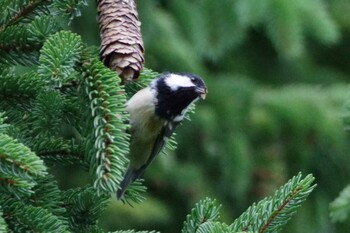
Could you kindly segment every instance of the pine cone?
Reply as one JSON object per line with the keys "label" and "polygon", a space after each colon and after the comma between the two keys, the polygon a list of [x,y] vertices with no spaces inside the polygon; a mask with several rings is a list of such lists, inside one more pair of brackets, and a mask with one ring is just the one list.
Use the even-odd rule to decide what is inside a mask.
{"label": "pine cone", "polygon": [[101,44],[100,53],[104,64],[117,72],[122,79],[124,84],[132,79],[137,79],[142,68],[144,60],[143,54],[144,50],[143,42],[140,29],[141,24],[138,18],[138,14],[134,0],[98,0],[98,11],[100,28]]}

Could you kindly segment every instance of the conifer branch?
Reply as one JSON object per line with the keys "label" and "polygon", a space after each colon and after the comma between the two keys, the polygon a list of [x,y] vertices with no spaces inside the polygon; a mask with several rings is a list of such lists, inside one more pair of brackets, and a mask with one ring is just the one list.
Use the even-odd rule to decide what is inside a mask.
{"label": "conifer branch", "polygon": [[5,132],[9,125],[4,123],[4,120],[7,118],[5,117],[3,112],[0,112],[0,135],[1,133],[5,133]]}
{"label": "conifer branch", "polygon": [[37,94],[43,90],[44,85],[39,79],[37,74],[33,72],[29,72],[23,75],[16,76],[10,73],[13,71],[9,69],[3,69],[2,72],[0,70],[0,96],[3,101],[12,102],[21,102],[31,100],[36,97]]}
{"label": "conifer branch", "polygon": [[109,232],[110,233],[160,233],[157,231],[142,231],[128,230],[123,230],[119,231]]}
{"label": "conifer branch", "polygon": [[207,198],[203,201],[200,201],[200,202],[196,204],[195,209],[194,207],[189,215],[188,215],[183,227],[182,232],[183,233],[195,233],[199,229],[201,225],[206,223],[209,222],[216,222],[218,221],[220,217],[219,210],[221,206],[217,207],[216,205],[216,201],[209,198]]}
{"label": "conifer branch", "polygon": [[333,222],[342,222],[349,218],[350,212],[350,185],[348,185],[341,191],[339,195],[330,205],[330,216]]}
{"label": "conifer branch", "polygon": [[[0,109],[4,114],[0,113],[0,232],[104,232],[97,224],[97,220],[105,209],[111,194],[116,191],[123,175],[127,162],[129,136],[126,132],[128,116],[125,109],[126,100],[158,74],[149,70],[143,70],[141,79],[122,87],[118,86],[121,80],[100,62],[97,53],[89,54],[79,35],[62,30],[59,25],[63,18],[72,18],[80,14],[79,7],[86,4],[86,0],[6,0],[0,7],[4,15],[0,20]],[[200,202],[188,216],[184,225],[183,232],[213,233],[251,231],[265,233],[279,231],[313,189],[311,175],[303,179],[298,175],[270,197],[256,204],[229,226],[219,221],[219,206],[210,199]],[[99,0],[99,15],[102,43],[100,53],[105,64],[119,72],[124,80],[136,78],[142,68],[144,50],[135,2],[131,0]],[[299,19],[297,9],[301,7],[317,19],[310,29],[319,39],[327,43],[337,40],[337,30],[326,12],[315,14],[314,4],[299,2],[292,8],[287,7],[287,1],[277,2],[271,7],[262,7],[268,3],[261,1],[259,14],[240,14],[246,19],[243,28],[253,24],[263,24],[271,18],[279,20],[267,27],[276,48],[286,55],[296,54],[303,44],[299,32],[307,31],[304,24],[305,18]],[[223,57],[226,51],[242,41],[244,36],[243,29],[238,26],[235,35],[222,33],[221,29],[226,30],[235,19],[232,11],[235,7],[234,3],[227,1],[230,7],[222,8],[218,1],[206,1],[212,4],[198,7],[186,7],[183,20],[190,25],[206,25],[207,12],[218,12],[226,16],[205,28],[203,33],[198,26],[188,32],[201,56],[215,60]],[[54,177],[47,173],[43,158],[47,161],[53,160],[71,162],[89,169],[94,177],[94,186],[61,191]],[[131,201],[141,201],[144,188],[138,181],[131,185],[128,194]],[[163,40],[174,44],[183,39],[179,33]],[[188,52],[178,56],[193,60],[200,59],[195,53]],[[246,8],[257,9],[255,1],[240,1]],[[165,18],[162,27],[172,30],[176,24]],[[177,1],[173,4],[192,6],[187,1]],[[283,4],[283,11],[289,14],[280,14],[280,7],[276,4]],[[133,229],[116,233],[137,233]],[[187,20],[193,12],[197,20]],[[223,34],[212,41],[212,35]],[[287,44],[283,44],[283,38],[287,38]],[[324,28],[321,19],[328,25]],[[26,67],[17,67],[19,63]]]}
{"label": "conifer branch", "polygon": [[129,137],[126,132],[127,125],[125,123],[128,119],[125,107],[126,99],[125,92],[120,86],[116,85],[120,81],[116,74],[105,67],[101,62],[96,59],[85,60],[83,66],[85,73],[85,83],[86,93],[89,98],[92,118],[91,127],[93,127],[93,135],[88,136],[88,143],[92,145],[88,147],[90,152],[86,158],[90,163],[90,171],[95,173],[95,180],[94,187],[97,189],[98,193],[105,192],[113,193],[117,190],[122,179],[122,174],[126,167],[126,155],[129,149],[128,140]]}
{"label": "conifer branch", "polygon": [[61,31],[54,34],[47,39],[44,44],[40,52],[41,52],[39,60],[40,64],[38,68],[38,72],[45,81],[49,81],[54,86],[58,86],[60,87],[73,72],[76,65],[81,59],[82,45],[81,38],[76,34],[69,32],[65,31]]}
{"label": "conifer branch", "polygon": [[28,46],[24,46],[18,47],[19,46],[14,44],[10,44],[4,45],[6,44],[1,44],[0,46],[0,50],[3,52],[17,51],[18,52],[31,53],[36,51],[42,47],[38,45],[33,45],[29,47]]}
{"label": "conifer branch", "polygon": [[[206,200],[200,202],[196,204],[195,208],[193,208],[191,212],[187,217],[187,219],[182,230],[182,233],[239,233],[241,232],[232,231],[228,225],[224,223],[219,222],[220,218],[219,209],[222,207],[216,205],[216,201],[209,198],[204,199]],[[254,233],[249,231],[244,231],[244,233]]]}
{"label": "conifer branch", "polygon": [[263,200],[256,204],[255,203],[244,213],[229,226],[232,231],[248,231],[248,230],[261,233],[268,232],[278,232],[282,227],[291,217],[295,213],[297,208],[304,202],[316,185],[312,185],[314,178],[311,174],[302,179],[301,176],[301,172],[298,175],[289,180],[287,184],[286,184],[276,191],[274,195]]}
{"label": "conifer branch", "polygon": [[182,230],[182,233],[193,233],[197,232],[204,233],[219,233],[224,232],[231,233],[246,232],[262,233],[269,232],[276,232],[280,231],[282,227],[291,217],[297,209],[315,187],[312,183],[315,179],[311,174],[302,179],[301,177],[301,173],[291,179],[272,196],[268,197],[256,204],[255,203],[229,226],[219,222],[220,215],[219,214],[219,207],[215,205],[215,200],[213,201],[208,198],[204,201],[199,202],[187,217]]}
{"label": "conifer branch", "polygon": [[12,50],[6,51],[7,50],[1,51],[0,49],[0,62],[1,64],[12,65],[25,65],[23,66],[37,65],[37,63],[39,56],[39,52],[36,50],[28,49],[30,50],[20,50],[14,49],[16,50]]}
{"label": "conifer branch", "polygon": [[15,232],[39,232],[68,233],[68,227],[67,222],[52,214],[46,209],[39,207],[35,207],[23,201],[25,200],[19,200],[10,196],[11,195],[3,194],[0,197],[0,206],[2,206],[4,212],[3,216],[9,227]]}
{"label": "conifer branch", "polygon": [[[26,23],[8,26],[0,35],[0,63],[9,64],[37,64],[38,60],[38,52],[42,46],[45,39],[51,34],[57,32],[58,28],[57,24],[52,16],[44,15],[38,15],[32,20]],[[27,59],[25,55],[30,56]]]}
{"label": "conifer branch", "polygon": [[31,187],[32,189],[36,183],[35,178],[38,177],[43,176],[47,174],[46,169],[44,165],[42,160],[38,157],[26,147],[10,137],[4,134],[0,134],[0,157],[1,169],[0,171],[1,183],[6,184],[1,186],[2,188],[15,195],[23,194],[26,195],[32,193]]}
{"label": "conifer branch", "polygon": [[223,223],[217,222],[207,221],[199,226],[199,228],[194,232],[199,233],[232,233],[232,231],[230,231],[227,225]]}
{"label": "conifer branch", "polygon": [[29,203],[36,207],[41,207],[48,210],[51,213],[58,217],[62,220],[68,222],[68,218],[66,214],[67,210],[62,207],[64,202],[64,198],[62,192],[59,188],[54,176],[50,174],[43,177],[39,177],[36,181],[37,181],[37,185],[35,185],[33,189],[33,194],[29,198]]}
{"label": "conifer branch", "polygon": [[[48,0],[31,0],[33,1],[28,1],[28,4],[24,5],[10,18],[0,26],[0,33],[1,33],[10,25],[17,23],[18,21],[32,12],[39,6],[43,4],[41,3],[48,2],[50,1]],[[11,7],[9,6],[4,6],[7,7]]]}
{"label": "conifer branch", "polygon": [[3,213],[1,207],[0,209],[0,232],[9,232],[7,228],[7,226],[3,217]]}
{"label": "conifer branch", "polygon": [[75,157],[73,158],[78,159],[82,158],[82,155],[78,153],[66,150],[58,150],[56,151],[41,151],[37,154],[41,157]]}
{"label": "conifer branch", "polygon": [[54,14],[67,16],[65,17],[69,19],[69,21],[70,21],[74,19],[74,17],[77,17],[81,15],[80,7],[88,5],[86,0],[61,0],[59,1],[53,1],[52,7],[56,9],[55,10]]}
{"label": "conifer branch", "polygon": [[91,187],[86,187],[84,188],[79,188],[72,190],[65,191],[62,195],[63,205],[67,210],[67,218],[69,218],[69,223],[73,232],[79,231],[79,229],[96,225],[98,219],[105,210],[110,199],[108,195],[98,196],[95,189]]}

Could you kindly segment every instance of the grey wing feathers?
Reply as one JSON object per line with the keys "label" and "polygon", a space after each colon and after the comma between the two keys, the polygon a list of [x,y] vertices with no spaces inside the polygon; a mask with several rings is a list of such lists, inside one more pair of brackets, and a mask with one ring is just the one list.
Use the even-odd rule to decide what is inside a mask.
{"label": "grey wing feathers", "polygon": [[171,136],[175,129],[178,124],[178,122],[167,122],[162,128],[153,146],[152,151],[148,159],[144,165],[143,165],[138,169],[131,169],[130,166],[127,170],[123,180],[120,185],[120,189],[117,192],[117,197],[118,199],[122,198],[129,184],[130,184],[142,176],[145,170],[150,164],[154,159],[160,152],[164,146],[167,140]]}
{"label": "grey wing feathers", "polygon": [[145,166],[146,167],[151,163],[157,154],[159,154],[162,149],[167,141],[171,136],[179,122],[167,122],[162,128],[162,129],[157,138],[153,146],[153,148],[151,154],[151,155],[145,165],[141,167],[141,168]]}

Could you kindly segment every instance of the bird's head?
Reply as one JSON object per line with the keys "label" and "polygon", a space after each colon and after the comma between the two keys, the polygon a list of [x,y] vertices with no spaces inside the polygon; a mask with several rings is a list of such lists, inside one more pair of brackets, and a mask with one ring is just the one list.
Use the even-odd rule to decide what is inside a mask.
{"label": "bird's head", "polygon": [[156,111],[157,115],[168,120],[181,121],[183,117],[186,112],[189,105],[193,102],[199,99],[205,99],[208,92],[205,84],[203,80],[198,76],[193,74],[183,73],[165,73],[160,75],[157,79],[153,80],[151,84],[151,88],[156,92]]}

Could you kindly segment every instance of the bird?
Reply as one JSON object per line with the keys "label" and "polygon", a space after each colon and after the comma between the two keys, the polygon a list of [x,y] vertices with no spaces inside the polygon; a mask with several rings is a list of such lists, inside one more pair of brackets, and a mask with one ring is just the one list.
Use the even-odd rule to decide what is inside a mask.
{"label": "bird", "polygon": [[130,98],[125,105],[130,117],[130,134],[129,163],[128,167],[120,184],[120,188],[117,191],[117,199],[123,199],[128,186],[136,180],[142,177],[146,169],[160,152],[169,138],[170,138],[178,124],[183,120],[188,110],[190,105],[200,99],[205,99],[208,92],[207,88],[202,78],[194,74],[188,73],[171,73],[167,72],[161,74],[150,82],[149,86],[139,91]]}

